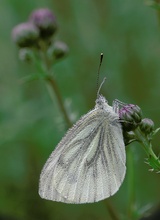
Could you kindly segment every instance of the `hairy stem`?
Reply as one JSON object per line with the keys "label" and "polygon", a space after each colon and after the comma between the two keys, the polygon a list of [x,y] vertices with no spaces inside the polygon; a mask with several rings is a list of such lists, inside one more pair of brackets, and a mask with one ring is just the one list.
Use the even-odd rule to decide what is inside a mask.
{"label": "hairy stem", "polygon": [[139,128],[137,128],[134,132],[138,141],[141,143],[148,157],[147,160],[148,163],[153,169],[154,170],[158,172],[160,172],[160,162],[159,157],[157,157],[152,148],[152,146],[151,141],[147,139],[147,137],[143,134]]}

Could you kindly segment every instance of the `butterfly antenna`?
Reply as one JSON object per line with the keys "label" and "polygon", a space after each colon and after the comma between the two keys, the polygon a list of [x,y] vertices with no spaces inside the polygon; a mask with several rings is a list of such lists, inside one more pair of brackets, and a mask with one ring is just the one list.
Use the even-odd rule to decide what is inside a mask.
{"label": "butterfly antenna", "polygon": [[104,83],[106,79],[106,77],[104,77],[104,78],[98,89],[97,94],[97,99],[99,95],[99,93],[100,91],[102,86]]}
{"label": "butterfly antenna", "polygon": [[98,95],[99,85],[99,80],[100,70],[103,58],[103,53],[101,53],[100,56],[100,60],[98,69],[97,78],[97,93]]}
{"label": "butterfly antenna", "polygon": [[102,86],[106,79],[106,77],[105,77],[99,87],[99,80],[100,70],[103,59],[103,53],[101,53],[100,56],[100,60],[98,69],[97,78],[97,98],[99,95],[99,93]]}

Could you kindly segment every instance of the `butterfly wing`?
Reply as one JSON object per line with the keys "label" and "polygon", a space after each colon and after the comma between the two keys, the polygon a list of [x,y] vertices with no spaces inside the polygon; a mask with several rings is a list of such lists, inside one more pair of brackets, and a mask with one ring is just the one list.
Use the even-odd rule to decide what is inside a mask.
{"label": "butterfly wing", "polygon": [[94,109],[80,119],[67,133],[52,153],[50,157],[47,161],[42,171],[40,178],[40,182],[39,193],[41,197],[46,199],[68,203],[90,203],[104,199],[114,194],[119,188],[124,178],[126,168],[125,165],[125,148],[124,146],[122,132],[120,124],[116,119],[114,123],[110,123],[108,114],[105,114],[101,109]]}

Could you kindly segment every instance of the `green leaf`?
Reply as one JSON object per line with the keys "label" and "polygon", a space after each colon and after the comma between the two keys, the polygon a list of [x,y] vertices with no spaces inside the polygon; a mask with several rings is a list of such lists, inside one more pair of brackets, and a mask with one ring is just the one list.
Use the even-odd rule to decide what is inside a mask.
{"label": "green leaf", "polygon": [[151,166],[151,167],[150,171],[153,171],[160,172],[160,162],[159,158],[156,159],[150,155],[151,156],[147,158],[147,164]]}
{"label": "green leaf", "polygon": [[153,131],[152,136],[156,135],[160,130],[160,127],[158,128],[157,129]]}

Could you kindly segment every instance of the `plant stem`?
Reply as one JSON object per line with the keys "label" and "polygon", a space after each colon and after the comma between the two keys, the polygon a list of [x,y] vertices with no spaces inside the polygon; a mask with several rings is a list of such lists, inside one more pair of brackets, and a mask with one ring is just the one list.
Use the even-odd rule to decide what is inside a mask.
{"label": "plant stem", "polygon": [[157,15],[159,27],[160,27],[160,10],[157,10]]}
{"label": "plant stem", "polygon": [[128,212],[128,219],[132,219],[134,218],[133,214],[134,216],[135,206],[135,179],[134,164],[133,153],[131,149],[129,148],[127,153],[128,171],[128,187],[129,191],[128,193],[129,197]]}
{"label": "plant stem", "polygon": [[60,109],[63,115],[68,127],[71,127],[72,124],[65,108],[63,103],[62,98],[57,85],[55,81],[51,76],[47,76],[46,79],[50,85],[56,96],[58,103]]}
{"label": "plant stem", "polygon": [[138,141],[142,144],[145,151],[148,157],[147,160],[148,158],[148,163],[153,169],[154,170],[158,172],[160,172],[160,161],[159,159],[153,151],[151,142],[147,138],[140,130],[138,127],[134,132]]}
{"label": "plant stem", "polygon": [[[47,83],[47,88],[48,86],[48,84],[54,93],[57,99],[58,105],[63,115],[67,125],[67,127],[71,127],[72,123],[66,110],[60,93],[59,89],[55,80],[51,74],[50,75],[51,69],[51,62],[49,58],[48,59],[47,50],[47,45],[42,41],[41,40],[40,45],[42,52],[42,59],[45,65],[46,69],[45,71],[46,75],[45,79]],[[51,97],[52,98],[53,98],[53,94],[50,93]]]}
{"label": "plant stem", "polygon": [[106,200],[104,200],[104,203],[112,220],[119,220],[119,218],[115,210],[111,204],[111,203]]}

